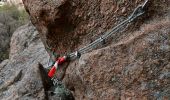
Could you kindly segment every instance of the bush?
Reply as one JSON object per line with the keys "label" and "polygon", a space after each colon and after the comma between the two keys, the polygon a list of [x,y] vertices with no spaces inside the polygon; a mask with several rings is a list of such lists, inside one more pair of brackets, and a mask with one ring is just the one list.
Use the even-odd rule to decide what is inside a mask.
{"label": "bush", "polygon": [[0,12],[5,13],[10,16],[15,20],[19,21],[21,23],[19,24],[23,24],[22,25],[27,23],[29,19],[29,17],[27,13],[24,9],[20,10],[14,5],[6,5],[8,4],[1,6],[0,8]]}

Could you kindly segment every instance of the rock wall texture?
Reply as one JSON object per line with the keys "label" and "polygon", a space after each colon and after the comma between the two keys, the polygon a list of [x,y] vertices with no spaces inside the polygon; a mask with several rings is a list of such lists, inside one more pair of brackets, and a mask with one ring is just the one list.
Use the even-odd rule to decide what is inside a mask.
{"label": "rock wall texture", "polygon": [[72,0],[49,0],[51,1],[43,0],[45,1],[37,0],[23,0],[23,2],[28,13],[30,14],[32,22],[36,27],[40,33],[42,39],[45,46],[51,48],[55,48],[57,53],[62,54],[67,53],[65,52],[70,52],[76,49],[81,45],[81,47],[89,43],[94,40],[100,35],[107,30],[115,25],[129,15],[138,4],[141,3],[141,0],[135,0],[131,1],[125,0],[121,1],[105,0]]}
{"label": "rock wall texture", "polygon": [[[71,62],[66,70],[63,82],[72,92],[76,100],[127,100],[131,99],[138,100],[170,100],[170,29],[170,4],[169,0],[151,0],[147,13],[140,19],[128,26],[125,32],[115,33],[109,45],[82,55],[81,58]],[[45,49],[50,53],[47,48],[55,48],[55,51],[59,54],[64,54],[67,52],[73,51],[89,43],[97,38],[104,32],[124,19],[131,13],[136,6],[145,0],[122,0],[118,1],[108,0],[45,0],[23,0],[26,10],[30,14],[32,22],[39,32],[41,40],[38,37],[37,32],[34,27],[29,24],[18,29],[14,34],[11,43],[10,59],[3,61],[0,66],[0,98],[5,100],[16,99],[40,99],[38,100],[48,99],[49,94],[46,94],[46,85],[43,85],[43,80],[40,74],[42,66],[36,68],[38,61],[45,67],[49,58],[49,57]],[[44,49],[43,43],[45,45]],[[61,75],[56,76],[60,77]]]}
{"label": "rock wall texture", "polygon": [[88,100],[92,99],[97,100],[97,99],[102,100],[133,100],[166,100],[170,99],[170,78],[169,80],[170,66],[170,20],[166,21],[162,21],[155,23],[147,25],[147,24],[140,28],[140,31],[137,31],[128,36],[118,43],[98,50],[95,50],[89,53],[84,55],[78,60],[72,64],[68,67],[64,81],[70,89],[73,89],[75,96],[77,100]]}
{"label": "rock wall texture", "polygon": [[16,99],[25,100],[33,100],[37,99],[42,100],[46,98],[41,74],[40,73],[41,66],[38,65],[39,61],[43,66],[47,66],[47,64],[49,57],[47,53],[44,48],[44,46],[41,41],[36,30],[32,25],[33,24],[28,24],[21,27],[15,31],[12,37],[10,47],[11,47],[10,51],[10,55],[9,59],[3,61],[0,65],[0,99],[3,100],[18,100]]}
{"label": "rock wall texture", "polygon": [[1,13],[0,11],[0,62],[3,61],[3,60],[8,58],[9,52],[10,40],[13,33],[17,28],[17,27],[21,26],[19,22],[10,16],[9,14],[2,11]]}

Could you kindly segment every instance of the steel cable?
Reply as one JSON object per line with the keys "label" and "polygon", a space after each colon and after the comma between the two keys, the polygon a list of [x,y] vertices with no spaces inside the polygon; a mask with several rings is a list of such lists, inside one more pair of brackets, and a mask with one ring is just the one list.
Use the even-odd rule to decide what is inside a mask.
{"label": "steel cable", "polygon": [[133,21],[137,18],[145,13],[144,8],[146,5],[148,1],[149,0],[144,0],[146,1],[142,4],[144,5],[139,5],[128,18],[113,28],[108,31],[103,35],[99,38],[94,41],[88,45],[82,48],[75,52],[69,54],[69,57],[72,58],[76,57],[75,53],[78,52],[81,54],[83,54],[87,52],[91,49],[93,49],[93,47],[101,43],[106,39],[112,35],[112,34],[116,32],[123,27],[129,23]]}

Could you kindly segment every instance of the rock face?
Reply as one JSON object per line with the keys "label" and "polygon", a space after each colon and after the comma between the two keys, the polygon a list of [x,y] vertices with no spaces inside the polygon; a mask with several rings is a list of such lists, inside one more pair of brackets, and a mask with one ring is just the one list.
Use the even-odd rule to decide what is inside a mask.
{"label": "rock face", "polygon": [[44,66],[47,66],[47,64],[49,57],[47,53],[44,48],[44,46],[41,41],[36,30],[31,24],[28,24],[21,27],[15,31],[12,37],[10,47],[11,45],[10,55],[9,59],[4,61],[0,64],[0,99],[3,100],[17,100],[15,99],[25,100],[29,99],[30,100],[39,99],[41,100],[46,98],[45,92],[42,79],[40,72],[40,69],[43,67],[37,64],[40,63]]}
{"label": "rock face", "polygon": [[13,33],[16,29],[16,28],[20,26],[20,24],[8,14],[2,11],[1,13],[0,11],[0,62],[5,59],[7,59],[9,54],[9,50],[10,40]]}
{"label": "rock face", "polygon": [[63,84],[58,85],[58,87],[52,89],[56,89],[57,93],[55,94],[50,92],[52,84],[52,82],[47,75],[47,71],[43,68],[48,66],[47,65],[49,57],[38,35],[38,33],[35,28],[32,24],[27,24],[17,29],[14,33],[11,39],[10,50],[10,54],[9,59],[3,61],[0,65],[0,100],[18,100],[16,99],[23,100],[45,100],[47,99],[54,100],[58,99],[63,100],[74,100],[74,98],[69,90],[65,88]]}
{"label": "rock face", "polygon": [[[94,40],[100,35],[123,19],[132,12],[135,7],[140,3],[139,0],[134,0],[135,3],[131,3],[127,0],[120,1],[106,0],[97,1],[95,0],[90,0],[86,1],[82,0],[49,0],[51,1],[45,0],[44,1],[38,0],[23,0],[23,2],[28,13],[30,14],[32,22],[36,27],[40,33],[42,40],[45,45],[45,47],[54,48],[57,53],[62,54],[73,51],[73,50],[77,49],[80,45],[83,46],[89,43]],[[128,13],[123,13],[126,12]]]}
{"label": "rock face", "polygon": [[75,96],[77,100],[99,99],[100,100],[120,100],[118,99],[124,100],[128,99],[141,100],[146,100],[150,99],[155,100],[159,99],[166,100],[170,99],[170,68],[170,20],[166,21],[162,21],[148,25],[144,25],[140,30],[133,33],[118,43],[89,53],[84,55],[78,60],[74,63],[69,66],[64,80],[69,87],[74,89]]}
{"label": "rock face", "polygon": [[[98,49],[86,54],[82,55],[80,59],[75,61],[71,62],[66,71],[66,74],[63,81],[69,89],[73,91],[76,100],[86,100],[91,99],[112,100],[123,99],[121,100],[135,99],[139,100],[156,99],[160,99],[170,100],[170,34],[170,21],[169,0],[159,1],[161,0],[152,0],[149,7],[148,12],[143,19],[138,20],[139,23],[133,23],[136,27],[128,27],[126,34],[120,33],[115,34],[110,45],[104,48]],[[128,0],[119,1],[107,0],[89,0],[87,1],[81,0],[23,0],[26,10],[30,15],[33,23],[39,31],[42,40],[46,48],[55,48],[55,51],[59,54],[63,54],[72,51],[89,43],[94,40],[104,32],[129,15],[138,4],[145,1],[143,0],[134,0],[133,2]],[[25,98],[34,99],[47,99],[44,90],[44,86],[39,74],[36,64],[37,62],[41,62],[43,66],[46,66],[47,54],[42,44],[39,39],[33,39],[19,43],[22,47],[17,45],[20,38],[16,37],[10,42],[14,45],[11,50],[11,58],[2,62],[0,67],[1,75],[0,82],[1,86],[0,91],[3,91],[0,96],[4,99],[27,99]],[[28,33],[24,31],[18,32],[13,36],[20,36],[26,35],[26,40],[30,37],[36,37],[31,34],[27,37],[31,26],[27,25],[27,29]],[[17,72],[15,74],[13,70]],[[21,69],[17,71],[16,69]],[[18,38],[18,40],[14,39]]]}

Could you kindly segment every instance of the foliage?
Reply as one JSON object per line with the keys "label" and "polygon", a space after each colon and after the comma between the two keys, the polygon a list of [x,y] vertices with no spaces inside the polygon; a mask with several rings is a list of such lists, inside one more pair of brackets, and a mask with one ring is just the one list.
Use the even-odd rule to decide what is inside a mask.
{"label": "foliage", "polygon": [[24,24],[28,22],[29,18],[27,12],[23,9],[18,9],[15,5],[11,5],[5,4],[7,5],[0,6],[0,12],[3,13],[1,12],[5,13],[10,16],[15,20],[19,21],[21,23],[19,24]]}

